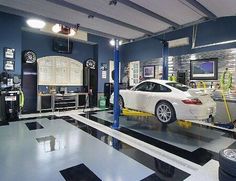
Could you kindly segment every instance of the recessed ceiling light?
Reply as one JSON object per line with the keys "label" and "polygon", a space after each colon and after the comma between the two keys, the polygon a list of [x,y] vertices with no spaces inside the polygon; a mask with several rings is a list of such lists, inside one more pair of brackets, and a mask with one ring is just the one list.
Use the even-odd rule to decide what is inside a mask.
{"label": "recessed ceiling light", "polygon": [[59,24],[55,24],[52,28],[52,31],[55,33],[59,33],[57,32],[61,31],[61,28]]}
{"label": "recessed ceiling light", "polygon": [[43,21],[39,19],[28,19],[26,22],[28,25],[29,26],[32,28],[41,29],[47,24]]}

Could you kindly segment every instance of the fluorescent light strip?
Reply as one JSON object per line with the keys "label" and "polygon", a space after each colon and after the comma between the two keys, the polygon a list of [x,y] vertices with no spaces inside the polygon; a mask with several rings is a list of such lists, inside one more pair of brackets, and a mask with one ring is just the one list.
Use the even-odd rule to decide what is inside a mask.
{"label": "fluorescent light strip", "polygon": [[204,45],[193,47],[193,49],[196,49],[208,47],[220,45],[234,43],[236,43],[236,40],[228,40],[230,41],[226,41],[215,43]]}

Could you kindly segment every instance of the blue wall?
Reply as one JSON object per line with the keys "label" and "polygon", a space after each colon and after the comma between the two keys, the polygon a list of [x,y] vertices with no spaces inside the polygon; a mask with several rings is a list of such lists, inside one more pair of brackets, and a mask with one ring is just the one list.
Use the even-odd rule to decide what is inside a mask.
{"label": "blue wall", "polygon": [[[22,51],[27,50],[29,49],[34,51],[37,55],[38,59],[39,58],[46,56],[63,56],[72,58],[79,61],[83,63],[83,62],[89,58],[94,58],[94,46],[92,45],[87,44],[74,41],[73,42],[73,47],[72,54],[65,54],[54,52],[52,48],[53,39],[54,37],[42,34],[38,34],[30,32],[24,31],[22,31]],[[68,91],[76,91],[81,90],[81,87],[75,86],[71,86],[73,87],[68,87]],[[47,91],[46,87],[44,86],[40,86],[39,89],[41,91]]]}
{"label": "blue wall", "polygon": [[37,55],[38,58],[46,56],[63,56],[72,58],[77,60],[81,62],[84,62],[86,59],[95,57],[94,56],[94,52],[93,45],[91,45],[74,41],[72,39],[73,43],[73,49],[72,54],[64,54],[58,53],[53,51],[52,46],[53,41],[53,37],[51,36],[41,34],[31,33],[33,32],[22,31],[22,51],[27,50],[29,49],[34,51]]}
{"label": "blue wall", "polygon": [[[230,40],[236,40],[236,17],[224,17],[219,19],[203,23],[198,25],[197,37],[196,42],[196,46],[220,42]],[[157,39],[153,38],[147,38],[149,39],[142,40],[124,45],[121,50],[121,59],[125,61],[126,63],[132,60],[137,60],[144,61],[149,59],[158,58],[162,57],[162,45]],[[194,49],[191,48],[192,41],[192,35],[193,27],[189,27],[179,30],[175,31],[158,36],[158,38],[168,40],[166,41],[186,37],[190,37],[190,45],[176,48],[170,48],[169,53],[170,56],[176,56],[185,54],[189,54],[208,51],[224,49],[232,48],[236,48],[236,43],[227,44],[204,48]]]}
{"label": "blue wall", "polygon": [[[0,23],[2,28],[0,30],[0,57],[2,58],[0,61],[0,73],[3,69],[3,47],[16,48],[15,69],[15,74],[21,74],[21,52],[27,49],[31,49],[35,51],[39,57],[51,55],[63,55],[52,51],[52,37],[45,35],[22,31],[21,28],[25,26],[24,19],[18,16],[8,14],[0,12]],[[109,39],[93,35],[88,35],[88,40],[97,43],[97,45],[91,45],[75,42],[73,52],[71,55],[66,54],[65,56],[76,59],[82,62],[89,58],[95,58],[98,62],[98,92],[103,92],[104,83],[109,81],[109,67],[107,71],[107,79],[102,79],[101,63],[105,63],[109,66],[109,61],[113,59],[113,48],[109,44]],[[236,39],[236,17],[225,17],[216,20],[204,23],[198,25],[198,31],[197,35],[196,46],[230,40]],[[162,57],[162,44],[155,38],[149,38],[147,39],[127,44],[121,46],[120,53],[120,57],[122,68],[128,61],[137,60],[144,61],[150,59]],[[190,45],[177,48],[171,48],[169,52],[170,56],[174,56],[201,52],[213,50],[232,48],[236,48],[236,43],[205,48],[197,49],[191,49],[191,41]],[[186,36],[192,39],[192,27],[182,29],[165,34],[157,37],[169,40],[186,37]]]}
{"label": "blue wall", "polygon": [[107,71],[107,75],[106,79],[102,79],[102,72],[100,68],[101,68],[101,63],[107,63],[108,67],[109,65],[109,60],[113,60],[113,47],[111,47],[109,43],[110,39],[105,38],[93,35],[89,35],[88,37],[88,41],[96,42],[97,44],[97,50],[98,68],[98,92],[103,92],[104,90],[104,83],[109,82],[109,66]]}
{"label": "blue wall", "polygon": [[3,70],[3,49],[4,47],[13,48],[15,49],[15,70],[13,73],[17,75],[20,75],[21,73],[21,32],[22,20],[20,17],[3,13],[0,12],[0,57],[0,72],[4,71]]}

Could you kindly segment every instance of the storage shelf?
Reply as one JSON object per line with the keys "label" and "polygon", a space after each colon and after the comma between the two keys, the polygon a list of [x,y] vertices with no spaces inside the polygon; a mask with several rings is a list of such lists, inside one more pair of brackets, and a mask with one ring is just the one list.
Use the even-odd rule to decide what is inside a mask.
{"label": "storage shelf", "polygon": [[76,106],[72,106],[70,107],[55,107],[55,109],[65,109],[72,108],[76,108]]}
{"label": "storage shelf", "polygon": [[72,102],[55,102],[55,104],[60,104],[58,105],[63,104],[76,104],[76,102],[74,101]]}
{"label": "storage shelf", "polygon": [[[86,103],[88,94],[86,93],[75,93],[72,95],[73,94],[58,95],[54,94],[46,94],[48,95],[40,94],[38,95],[39,107],[39,111],[44,110],[50,110],[54,111],[55,110],[72,109],[82,108],[86,106],[81,104],[83,104]],[[51,95],[51,99],[49,100],[48,98],[47,100],[43,99],[43,97],[49,96],[50,98],[50,95]],[[85,101],[80,102],[81,97],[82,95]],[[48,102],[48,106],[42,106],[45,104],[45,100],[46,101]],[[42,104],[42,100],[44,103],[44,104]]]}

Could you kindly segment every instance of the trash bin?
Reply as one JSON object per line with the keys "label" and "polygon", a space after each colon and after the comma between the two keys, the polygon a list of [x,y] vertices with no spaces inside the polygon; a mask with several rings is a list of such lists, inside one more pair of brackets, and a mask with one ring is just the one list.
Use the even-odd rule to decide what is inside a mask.
{"label": "trash bin", "polygon": [[99,101],[99,108],[106,108],[106,96],[100,96]]}

